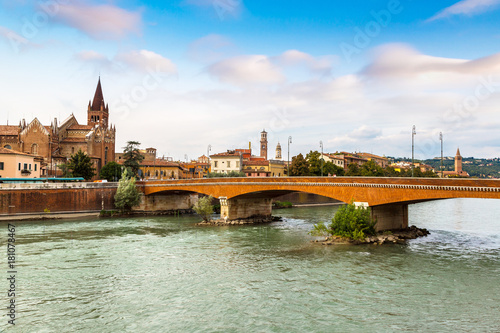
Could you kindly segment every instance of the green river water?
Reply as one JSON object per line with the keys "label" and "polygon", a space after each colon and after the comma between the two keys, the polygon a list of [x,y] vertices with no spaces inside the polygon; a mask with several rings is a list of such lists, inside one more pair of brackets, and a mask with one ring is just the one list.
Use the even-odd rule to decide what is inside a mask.
{"label": "green river water", "polygon": [[[266,225],[221,227],[197,227],[198,216],[81,220],[16,222],[16,326],[8,323],[8,270],[6,256],[2,259],[2,315],[0,331],[11,332],[500,332],[500,201],[479,199],[454,199],[410,205],[410,224],[430,229],[431,235],[402,245],[324,246],[311,242],[313,238],[307,234],[314,223],[330,220],[337,207],[308,207],[274,211],[285,220]],[[7,247],[7,223],[0,223],[1,248]]]}

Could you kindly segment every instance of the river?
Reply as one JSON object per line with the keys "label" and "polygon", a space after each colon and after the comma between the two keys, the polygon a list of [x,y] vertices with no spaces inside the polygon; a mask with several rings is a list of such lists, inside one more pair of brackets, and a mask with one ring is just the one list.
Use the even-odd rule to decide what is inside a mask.
{"label": "river", "polygon": [[[410,205],[410,223],[430,230],[432,235],[400,245],[324,246],[310,242],[314,238],[307,234],[314,223],[330,220],[337,207],[307,207],[274,211],[285,220],[266,225],[221,227],[196,227],[199,218],[195,216],[84,220],[16,222],[16,326],[8,324],[8,317],[2,314],[0,331],[19,332],[494,332],[500,331],[500,201],[481,199],[454,199]],[[5,249],[7,241],[7,223],[1,223],[1,246]],[[8,299],[1,296],[3,312],[7,314]],[[2,289],[8,288],[8,281],[3,277]],[[7,276],[7,266],[2,259],[3,272]]]}

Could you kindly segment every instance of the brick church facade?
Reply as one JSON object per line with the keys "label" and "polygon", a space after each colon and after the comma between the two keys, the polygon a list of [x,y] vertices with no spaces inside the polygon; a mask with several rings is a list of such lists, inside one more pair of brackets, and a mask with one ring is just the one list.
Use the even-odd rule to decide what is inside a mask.
{"label": "brick church facade", "polygon": [[79,124],[73,113],[59,125],[56,117],[50,126],[44,126],[36,117],[28,125],[24,119],[17,126],[5,125],[0,125],[0,147],[11,149],[20,152],[43,157],[41,176],[53,176],[60,175],[61,171],[56,166],[65,162],[80,149],[90,156],[98,175],[101,168],[107,163],[115,160],[115,140],[116,128],[109,123],[109,107],[104,101],[100,79],[99,79],[93,100],[89,102],[87,109],[87,125]]}

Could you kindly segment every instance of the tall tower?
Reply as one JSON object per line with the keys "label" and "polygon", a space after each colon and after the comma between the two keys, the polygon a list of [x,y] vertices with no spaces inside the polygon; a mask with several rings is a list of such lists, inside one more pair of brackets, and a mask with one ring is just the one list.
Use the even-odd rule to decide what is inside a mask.
{"label": "tall tower", "polygon": [[260,148],[260,156],[265,158],[267,161],[267,155],[268,151],[267,146],[268,148],[267,133],[264,129],[261,133]]}
{"label": "tall tower", "polygon": [[92,103],[89,100],[88,111],[88,125],[94,126],[98,124],[107,129],[108,125],[109,111],[108,105],[105,105],[101,86],[100,77],[99,78],[95,94]]}
{"label": "tall tower", "polygon": [[277,160],[281,160],[282,158],[282,151],[280,143],[278,142],[276,149],[276,153],[275,158]]}
{"label": "tall tower", "polygon": [[460,154],[459,148],[457,148],[457,152],[455,158],[455,174],[456,172],[459,176],[462,172],[462,156]]}

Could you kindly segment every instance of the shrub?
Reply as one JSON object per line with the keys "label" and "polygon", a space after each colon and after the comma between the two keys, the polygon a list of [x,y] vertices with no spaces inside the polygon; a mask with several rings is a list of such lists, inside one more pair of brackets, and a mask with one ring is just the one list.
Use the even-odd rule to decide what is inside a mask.
{"label": "shrub", "polygon": [[334,217],[331,224],[325,227],[324,223],[319,223],[314,226],[310,234],[315,236],[328,234],[341,237],[357,240],[366,238],[366,236],[376,234],[375,226],[376,222],[371,219],[369,208],[357,207],[352,203],[339,208]]}
{"label": "shrub", "polygon": [[213,207],[212,203],[213,197],[211,196],[207,196],[200,198],[197,203],[193,206],[193,210],[199,215],[202,217],[203,221],[207,222],[211,220],[211,216],[213,213]]}

